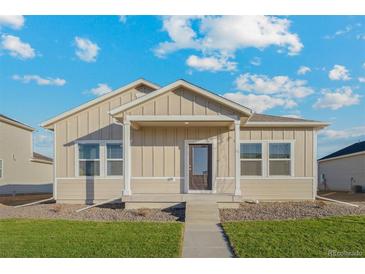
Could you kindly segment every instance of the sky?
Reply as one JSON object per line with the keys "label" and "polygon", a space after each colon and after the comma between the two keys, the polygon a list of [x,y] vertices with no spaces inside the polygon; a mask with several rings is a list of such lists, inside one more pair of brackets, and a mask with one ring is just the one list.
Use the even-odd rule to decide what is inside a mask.
{"label": "sky", "polygon": [[156,16],[0,16],[0,113],[4,114],[36,128],[33,138],[34,150],[52,157],[53,134],[38,125],[46,120],[142,77],[161,86],[183,79],[251,108],[256,112],[330,122],[331,126],[319,132],[318,143],[318,157],[324,156],[348,145],[365,139],[365,16]]}

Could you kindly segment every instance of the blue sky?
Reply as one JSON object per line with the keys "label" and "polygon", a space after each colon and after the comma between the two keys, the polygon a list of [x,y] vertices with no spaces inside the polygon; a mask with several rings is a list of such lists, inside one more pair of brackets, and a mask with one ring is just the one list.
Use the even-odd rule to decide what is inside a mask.
{"label": "blue sky", "polygon": [[21,16],[12,17],[0,16],[0,112],[37,128],[34,138],[35,150],[52,156],[52,134],[37,126],[45,120],[141,77],[161,85],[165,85],[182,78],[266,114],[283,115],[332,122],[331,126],[320,134],[318,144],[319,157],[352,143],[365,138],[365,17],[353,16],[300,16],[278,17],[246,16],[218,17],[102,16]]}

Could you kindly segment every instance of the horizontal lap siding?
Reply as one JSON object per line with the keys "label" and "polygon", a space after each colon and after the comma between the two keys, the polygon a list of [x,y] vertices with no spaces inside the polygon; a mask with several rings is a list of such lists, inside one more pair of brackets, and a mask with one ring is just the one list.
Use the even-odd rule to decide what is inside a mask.
{"label": "horizontal lap siding", "polygon": [[268,180],[252,179],[247,180],[241,180],[241,188],[242,194],[244,199],[273,200],[303,200],[312,199],[312,189],[313,183],[312,179],[272,179]]}
{"label": "horizontal lap siding", "polygon": [[321,181],[321,174],[324,174],[325,178],[326,178],[327,190],[334,191],[351,191],[351,178],[353,178],[353,185],[361,185],[365,188],[365,155],[363,154],[361,155],[357,155],[344,158],[330,160],[324,161],[319,163],[319,168],[318,172],[319,176],[319,186],[322,190],[324,187],[324,185]]}
{"label": "horizontal lap siding", "polygon": [[[259,179],[241,179],[241,188],[242,194],[245,199],[279,200],[299,199],[298,200],[312,199],[313,191],[313,130],[304,128],[241,128],[241,141],[249,140],[250,141],[259,141],[263,140],[268,141],[277,141],[294,140],[294,177],[302,177],[298,179],[293,178],[275,179],[271,178]],[[303,179],[304,177],[308,177],[308,179]]]}
{"label": "horizontal lap siding", "polygon": [[122,193],[123,187],[123,180],[119,179],[85,179],[71,178],[69,179],[57,179],[57,184],[58,200],[86,200],[90,201],[95,200],[103,200],[110,199],[116,197]]}

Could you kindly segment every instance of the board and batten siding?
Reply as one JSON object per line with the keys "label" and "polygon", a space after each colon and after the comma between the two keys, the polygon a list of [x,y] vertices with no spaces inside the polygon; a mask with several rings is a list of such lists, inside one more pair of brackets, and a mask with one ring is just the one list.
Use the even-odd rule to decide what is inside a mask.
{"label": "board and batten siding", "polygon": [[[95,199],[99,199],[112,198],[121,193],[123,186],[123,179],[116,179],[94,178],[93,182],[82,178],[78,178],[75,169],[75,144],[77,141],[92,140],[122,140],[122,126],[113,122],[112,117],[107,113],[113,109],[138,98],[142,94],[146,94],[152,90],[145,86],[140,86],[116,95],[59,121],[55,124],[56,152],[55,168],[56,172],[57,187],[56,192],[58,201],[75,201],[75,197],[79,197],[79,201],[86,200],[87,196],[85,191],[90,192],[94,185]],[[109,184],[104,184],[106,180]]]}
{"label": "board and batten siding", "polygon": [[[196,140],[217,139],[217,165],[216,177],[218,177],[217,184],[217,192],[224,193],[233,193],[234,189],[234,184],[233,180],[228,181],[229,187],[221,184],[222,177],[234,177],[234,131],[230,130],[226,127],[143,127],[138,130],[132,130],[131,143],[132,165],[132,179],[131,183],[132,193],[183,193],[183,189],[184,166],[186,163],[184,159],[185,140]],[[160,178],[158,179],[149,179],[151,178]]]}
{"label": "board and batten siding", "polygon": [[185,88],[180,88],[166,93],[148,101],[134,107],[133,107],[125,112],[129,115],[239,115],[232,110],[212,100],[198,94]]}
{"label": "board and batten siding", "polygon": [[[152,127],[144,126],[136,130],[131,128],[131,166],[132,172],[131,185],[132,193],[145,193],[174,194],[183,193],[184,178],[184,144],[186,140],[216,139],[217,143],[216,182],[216,192],[234,194],[234,158],[235,154],[234,137],[234,130],[230,130],[226,127],[215,127],[211,124],[205,127]],[[131,89],[63,119],[55,124],[56,148],[56,156],[57,200],[62,202],[99,201],[119,196],[124,188],[123,178],[96,177],[92,178],[78,178],[75,169],[75,145],[76,141],[93,140],[122,140],[122,126],[113,122],[108,111],[136,99],[141,92],[145,93],[150,90]],[[241,178],[241,190],[244,198],[275,200],[280,199],[312,199],[313,184],[313,129],[290,128],[249,128],[241,127],[241,141],[248,140],[294,140],[294,177],[283,179],[245,179]],[[193,92],[186,89],[177,89],[128,110],[127,115],[237,115],[233,111]]]}
{"label": "board and batten siding", "polygon": [[313,145],[314,130],[310,128],[241,128],[241,142],[248,141],[293,141],[294,156],[292,160],[294,163],[294,172],[293,176],[276,178],[275,177],[257,178],[247,178],[241,177],[241,190],[243,197],[247,199],[270,200],[291,200],[295,199],[300,200],[312,199],[313,195]]}

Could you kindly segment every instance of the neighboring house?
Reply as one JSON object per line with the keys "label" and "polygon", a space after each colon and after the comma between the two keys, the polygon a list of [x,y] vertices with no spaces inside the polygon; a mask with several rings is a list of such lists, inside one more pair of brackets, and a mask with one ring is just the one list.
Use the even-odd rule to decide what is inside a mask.
{"label": "neighboring house", "polygon": [[53,166],[52,159],[37,153],[33,152],[32,143],[32,136],[33,128],[13,119],[0,114],[0,194],[35,193],[52,193],[53,175]]}
{"label": "neighboring house", "polygon": [[227,200],[255,199],[264,200],[301,200],[314,199],[317,188],[316,140],[317,131],[327,125],[321,122],[252,113],[250,109],[183,80],[161,87],[143,79],[136,81],[44,122],[43,127],[54,131],[55,141],[55,184],[54,195],[58,202],[67,203],[91,203],[121,196],[123,201],[140,201],[181,202],[193,196],[188,194],[202,194],[197,196]]}
{"label": "neighboring house", "polygon": [[335,152],[318,160],[319,170],[319,187],[321,190],[336,191],[353,191],[353,186],[360,185],[365,191],[365,140],[351,145]]}

